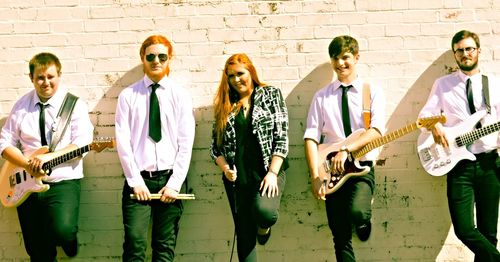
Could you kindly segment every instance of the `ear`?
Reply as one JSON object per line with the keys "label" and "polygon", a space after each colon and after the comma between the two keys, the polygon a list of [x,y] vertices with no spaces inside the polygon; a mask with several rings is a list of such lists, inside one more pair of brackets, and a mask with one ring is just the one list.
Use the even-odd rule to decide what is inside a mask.
{"label": "ear", "polygon": [[34,83],[33,76],[30,72],[29,74],[30,80],[33,84]]}

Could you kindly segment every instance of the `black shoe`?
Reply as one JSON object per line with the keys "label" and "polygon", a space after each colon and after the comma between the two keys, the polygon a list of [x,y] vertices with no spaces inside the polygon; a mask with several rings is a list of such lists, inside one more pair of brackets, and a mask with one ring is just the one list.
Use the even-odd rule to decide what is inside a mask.
{"label": "black shoe", "polygon": [[368,240],[370,236],[371,232],[371,223],[369,220],[367,223],[356,227],[356,232],[358,236],[359,240],[364,241]]}
{"label": "black shoe", "polygon": [[261,245],[265,245],[269,239],[271,234],[271,229],[270,227],[268,233],[264,235],[258,234],[257,235],[256,240],[257,238],[257,242]]}
{"label": "black shoe", "polygon": [[74,240],[69,243],[65,245],[62,245],[62,248],[65,253],[68,257],[74,257],[77,255],[78,251],[78,241],[76,237]]}

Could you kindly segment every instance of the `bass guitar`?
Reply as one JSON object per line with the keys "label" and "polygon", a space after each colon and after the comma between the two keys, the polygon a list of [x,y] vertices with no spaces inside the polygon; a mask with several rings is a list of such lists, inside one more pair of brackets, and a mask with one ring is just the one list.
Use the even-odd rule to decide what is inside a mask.
{"label": "bass guitar", "polygon": [[330,194],[336,191],[350,178],[356,176],[362,176],[366,174],[371,170],[371,166],[362,166],[359,161],[359,159],[369,152],[376,148],[380,147],[421,127],[430,127],[439,122],[443,123],[447,120],[444,115],[422,118],[416,121],[379,138],[373,140],[360,149],[350,153],[344,164],[344,172],[340,174],[333,170],[332,169],[331,161],[339,151],[342,146],[347,145],[358,139],[365,131],[365,129],[358,129],[350,135],[343,141],[335,143],[325,144],[320,144],[318,147],[319,167],[319,176],[326,182],[326,194]]}
{"label": "bass guitar", "polygon": [[[16,207],[22,204],[32,192],[44,192],[50,189],[50,185],[42,183],[44,176],[40,177],[33,177],[24,169],[13,164],[6,160],[0,171],[0,201],[4,207]],[[101,140],[95,141],[90,144],[55,157],[50,157],[48,146],[44,146],[35,151],[29,158],[36,156],[43,160],[42,173],[49,175],[52,168],[65,162],[81,156],[85,153],[91,150],[100,152],[106,148],[115,148],[115,142],[113,138],[112,140],[102,141]]]}
{"label": "bass guitar", "polygon": [[[422,131],[417,140],[417,150],[420,162],[426,172],[433,176],[442,176],[448,173],[459,161],[467,159],[472,161],[476,160],[475,155],[468,150],[466,146],[471,144],[475,141],[482,137],[493,133],[500,130],[500,122],[496,123],[473,130],[475,126],[487,113],[485,110],[480,110],[470,116],[470,118],[454,127],[443,127],[448,140],[448,148],[446,149],[440,144],[435,143],[431,131]],[[468,130],[472,130],[468,132],[463,132]]]}

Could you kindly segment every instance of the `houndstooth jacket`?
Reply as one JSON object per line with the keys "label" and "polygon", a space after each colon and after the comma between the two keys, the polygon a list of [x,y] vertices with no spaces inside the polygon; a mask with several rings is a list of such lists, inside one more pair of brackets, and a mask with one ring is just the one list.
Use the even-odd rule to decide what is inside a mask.
{"label": "houndstooth jacket", "polygon": [[[273,155],[280,156],[286,158],[288,154],[288,130],[289,126],[288,119],[288,112],[280,89],[272,86],[255,87],[254,94],[252,117],[252,129],[254,134],[256,134],[262,151],[264,165],[266,170],[268,170]],[[212,143],[210,149],[210,153],[213,160],[222,155],[230,165],[234,164],[236,148],[235,119],[237,113],[233,111],[229,114],[225,131],[223,138],[223,142],[220,148],[217,147],[215,139],[215,132],[212,132]]]}

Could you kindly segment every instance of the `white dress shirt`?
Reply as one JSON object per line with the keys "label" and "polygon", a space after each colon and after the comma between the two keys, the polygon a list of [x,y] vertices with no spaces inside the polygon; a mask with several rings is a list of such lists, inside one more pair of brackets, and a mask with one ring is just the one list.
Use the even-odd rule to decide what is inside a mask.
{"label": "white dress shirt", "polygon": [[[41,147],[41,141],[39,123],[40,106],[37,104],[40,100],[34,89],[17,101],[13,107],[10,114],[5,123],[0,136],[0,152],[2,152],[8,147],[18,147],[25,156],[30,156],[35,151]],[[81,147],[85,146],[91,143],[93,139],[93,127],[88,114],[88,108],[86,104],[82,99],[78,99],[72,114],[68,127],[54,151],[56,151],[71,144]],[[47,142],[50,145],[55,128],[57,127],[56,118],[67,91],[64,87],[60,86],[57,92],[46,102],[45,115],[45,127]],[[51,174],[43,181],[52,182],[58,182],[64,180],[83,178],[83,169],[82,158],[77,158],[61,164],[53,168]]]}
{"label": "white dress shirt", "polygon": [[157,84],[161,84],[156,91],[160,107],[162,139],[156,144],[148,135],[149,125],[149,109],[152,79],[145,77],[125,89],[120,93],[116,111],[115,128],[118,154],[128,185],[134,187],[145,184],[139,171],[154,171],[172,169],[173,173],[166,185],[169,188],[179,191],[186,177],[189,167],[195,135],[195,122],[192,105],[191,97],[188,91],[166,76]]}
{"label": "white dress shirt", "polygon": [[[364,129],[363,112],[363,83],[362,79],[358,78],[351,83],[342,83],[338,80],[331,83],[317,92],[313,98],[309,110],[306,130],[304,135],[304,139],[311,139],[319,143],[337,143],[346,139],[343,126],[342,117],[342,90],[341,85],[347,86],[352,85],[348,92],[348,99],[351,128],[353,132],[359,129]],[[379,86],[370,85],[371,101],[371,127],[378,129],[383,134],[385,131],[385,96],[383,91]],[[372,150],[360,160],[376,160],[380,150]]]}
{"label": "white dress shirt", "polygon": [[[443,112],[447,120],[444,127],[452,127],[468,119],[470,115],[466,91],[466,82],[469,76],[465,75],[462,71],[458,71],[439,78],[435,81],[427,101],[420,113],[418,117],[426,117],[439,114]],[[499,83],[496,78],[488,75],[489,96],[491,108],[491,114],[486,115],[480,122],[483,126],[495,123],[499,121],[500,112],[497,111],[500,109],[500,94]],[[481,138],[467,148],[474,154],[491,151],[499,148],[498,132]],[[482,74],[478,73],[470,77],[471,81],[474,104],[477,111],[486,109],[482,86]],[[463,130],[464,133],[473,130]]]}

